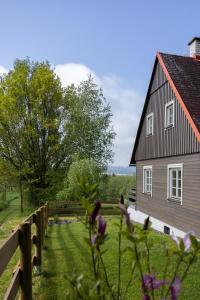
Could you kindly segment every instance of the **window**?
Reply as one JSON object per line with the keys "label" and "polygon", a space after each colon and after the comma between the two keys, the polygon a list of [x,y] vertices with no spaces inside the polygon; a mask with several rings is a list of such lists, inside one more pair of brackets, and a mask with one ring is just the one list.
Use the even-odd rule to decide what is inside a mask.
{"label": "window", "polygon": [[153,135],[153,113],[152,113],[148,115],[147,114],[146,121],[146,135],[148,136]]}
{"label": "window", "polygon": [[174,100],[171,101],[166,104],[165,105],[165,128],[172,127],[174,126]]}
{"label": "window", "polygon": [[174,164],[172,165],[168,165],[168,199],[176,200],[182,204],[182,181],[183,165],[181,164]]}
{"label": "window", "polygon": [[143,167],[143,193],[148,194],[152,196],[152,166],[147,166]]}

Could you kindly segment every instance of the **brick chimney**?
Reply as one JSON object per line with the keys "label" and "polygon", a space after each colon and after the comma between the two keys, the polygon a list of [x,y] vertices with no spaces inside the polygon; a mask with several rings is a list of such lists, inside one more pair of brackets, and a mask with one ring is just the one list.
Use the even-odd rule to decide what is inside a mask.
{"label": "brick chimney", "polygon": [[200,58],[200,37],[195,37],[188,43],[189,49],[189,53],[190,57],[193,57],[199,60]]}

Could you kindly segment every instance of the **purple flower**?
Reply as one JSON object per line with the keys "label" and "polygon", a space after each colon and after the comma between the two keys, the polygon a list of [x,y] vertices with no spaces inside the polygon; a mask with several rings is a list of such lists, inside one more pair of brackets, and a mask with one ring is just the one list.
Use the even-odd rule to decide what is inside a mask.
{"label": "purple flower", "polygon": [[97,246],[99,241],[100,242],[101,242],[105,234],[106,228],[106,224],[107,226],[105,219],[101,216],[99,216],[98,219],[98,229],[97,233],[94,233],[91,237],[91,243],[93,247],[97,242]]}
{"label": "purple flower", "polygon": [[149,296],[148,295],[144,295],[143,300],[151,300]]}
{"label": "purple flower", "polygon": [[184,247],[185,245],[185,249],[186,253],[190,248],[191,246],[191,242],[190,235],[196,236],[195,235],[194,231],[190,231],[186,233],[183,239]]}
{"label": "purple flower", "polygon": [[131,223],[129,214],[124,204],[119,203],[118,207],[120,208],[122,214],[124,215],[127,226],[129,231],[133,230],[132,229],[132,225]]}
{"label": "purple flower", "polygon": [[143,275],[142,289],[144,292],[145,293],[151,290],[153,290],[159,288],[159,287],[164,285],[165,283],[165,281],[163,280],[157,280],[155,276],[156,275],[147,274],[149,275]]}
{"label": "purple flower", "polygon": [[91,238],[92,247],[93,246],[94,246],[96,242],[98,235],[97,234],[93,234]]}
{"label": "purple flower", "polygon": [[[187,232],[182,240],[183,240],[184,247],[185,247],[184,251],[186,252],[189,251],[189,250],[191,246],[191,242],[190,235],[191,235],[195,236],[195,232],[194,231],[190,231],[188,232]],[[172,238],[176,243],[179,247],[180,241],[181,240],[177,238],[174,234],[173,232],[172,234]]]}
{"label": "purple flower", "polygon": [[171,294],[171,299],[173,300],[177,300],[177,298],[180,292],[180,285],[181,283],[179,278],[176,278],[170,288]]}
{"label": "purple flower", "polygon": [[95,221],[101,207],[101,204],[98,200],[95,204],[94,210],[93,211],[90,216],[89,221],[90,224],[93,225],[94,225]]}
{"label": "purple flower", "polygon": [[105,232],[106,228],[106,223],[105,219],[101,216],[99,216],[98,223],[98,234],[100,238],[104,237]]}

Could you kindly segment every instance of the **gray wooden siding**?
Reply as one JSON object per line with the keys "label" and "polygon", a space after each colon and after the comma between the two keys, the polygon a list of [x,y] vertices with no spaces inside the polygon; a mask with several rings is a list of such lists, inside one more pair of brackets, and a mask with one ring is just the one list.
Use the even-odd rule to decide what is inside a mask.
{"label": "gray wooden siding", "polygon": [[[163,71],[162,72],[159,64],[158,64],[151,90],[151,94],[147,108],[146,115],[153,112],[154,114],[154,132],[153,136],[146,137],[146,117],[144,119],[142,127],[136,152],[136,161],[140,160],[179,155],[181,155],[200,152],[200,144],[197,139],[186,117],[169,84],[166,80]],[[165,120],[165,104],[173,99],[175,100],[175,126],[166,130],[164,124]]]}
{"label": "gray wooden siding", "polygon": [[[140,161],[136,163],[137,173],[137,209],[171,225],[183,231],[194,230],[200,238],[200,154],[191,154],[193,155],[180,156],[168,158],[156,159],[145,161]],[[182,204],[171,202],[167,200],[167,164],[183,163],[183,177]],[[152,165],[152,197],[143,194],[143,167],[143,166]]]}
{"label": "gray wooden siding", "polygon": [[151,94],[167,81],[167,79],[164,73],[160,64],[158,63],[156,67],[155,74],[154,73],[154,78],[151,88],[151,92],[150,92]]}

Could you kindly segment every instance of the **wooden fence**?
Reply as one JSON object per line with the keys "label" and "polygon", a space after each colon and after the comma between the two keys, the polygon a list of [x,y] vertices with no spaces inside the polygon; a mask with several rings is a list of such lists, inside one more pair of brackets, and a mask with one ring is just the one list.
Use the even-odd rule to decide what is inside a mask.
{"label": "wooden fence", "polygon": [[[38,272],[41,272],[42,255],[41,255],[45,232],[47,227],[48,221],[48,203],[47,203],[41,207],[27,218],[26,218],[22,224],[20,224],[3,244],[0,248],[0,277],[6,269],[6,267],[16,251],[19,247],[20,255],[20,260],[13,273],[13,277],[7,290],[3,300],[14,300],[19,290],[20,293],[20,300],[32,300],[32,270],[34,266],[36,267]],[[36,229],[33,235],[32,225],[35,224]],[[33,246],[35,246],[35,252],[32,256]]]}
{"label": "wooden fence", "polygon": [[[20,224],[0,247],[0,276],[2,275],[11,259],[18,248],[20,252],[20,260],[13,273],[13,277],[7,290],[3,300],[14,300],[18,292],[20,292],[20,300],[32,300],[32,272],[34,265],[38,273],[41,273],[42,257],[42,247],[48,223],[48,217],[57,215],[61,216],[78,215],[84,215],[85,211],[80,202],[62,202],[56,201],[49,204],[47,203],[41,207],[27,218]],[[108,215],[115,215],[120,213],[119,209],[117,209],[118,201],[102,202],[101,214]],[[35,224],[36,229],[33,234],[33,224]],[[35,246],[35,252],[32,256],[33,250],[33,246]]]}
{"label": "wooden fence", "polygon": [[[71,201],[65,202],[67,201],[55,201],[53,202],[49,202],[49,206],[48,213],[49,211],[49,216],[56,216],[54,215],[63,216],[70,216],[79,215],[77,216],[85,215],[85,210],[84,208],[80,202]],[[120,214],[120,210],[117,208],[119,201],[108,201],[102,203],[101,214],[104,215],[116,215]]]}

